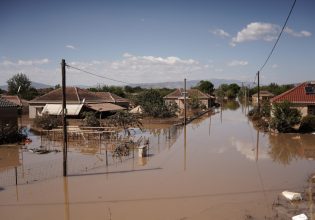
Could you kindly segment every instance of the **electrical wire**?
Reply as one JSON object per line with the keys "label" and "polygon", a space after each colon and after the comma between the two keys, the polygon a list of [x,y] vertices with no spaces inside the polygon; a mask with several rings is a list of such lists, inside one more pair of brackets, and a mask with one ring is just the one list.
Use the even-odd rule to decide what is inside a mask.
{"label": "electrical wire", "polygon": [[296,0],[294,0],[294,2],[286,19],[284,24],[278,37],[272,49],[267,58],[262,66],[259,71],[261,72],[262,70],[265,66],[269,60],[274,51],[277,44],[285,28],[291,14],[296,3]]}
{"label": "electrical wire", "polygon": [[113,81],[125,84],[127,85],[131,83],[128,83],[120,80],[118,80],[104,76],[94,73],[93,73],[89,71],[84,70],[77,67],[76,67],[66,64],[67,67],[70,68],[86,73],[97,77]]}

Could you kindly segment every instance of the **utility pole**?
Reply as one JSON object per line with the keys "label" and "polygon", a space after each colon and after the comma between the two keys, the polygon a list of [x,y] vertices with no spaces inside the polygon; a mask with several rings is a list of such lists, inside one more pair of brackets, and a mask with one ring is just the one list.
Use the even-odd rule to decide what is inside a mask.
{"label": "utility pole", "polygon": [[63,176],[66,177],[67,175],[67,153],[68,149],[67,142],[67,123],[66,114],[67,116],[66,101],[66,64],[64,59],[63,58],[61,63],[62,75],[62,108],[63,126]]}
{"label": "utility pole", "polygon": [[259,70],[257,74],[258,82],[258,94],[257,92],[258,96],[258,111],[260,114],[260,73]]}
{"label": "utility pole", "polygon": [[187,114],[187,110],[186,107],[187,109],[186,100],[186,77],[184,80],[184,125],[186,125],[187,121],[186,120]]}

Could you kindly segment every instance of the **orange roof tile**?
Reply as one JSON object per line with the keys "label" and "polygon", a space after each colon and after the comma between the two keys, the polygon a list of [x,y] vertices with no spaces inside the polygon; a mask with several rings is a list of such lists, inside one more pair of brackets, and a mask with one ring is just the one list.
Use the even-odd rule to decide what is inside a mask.
{"label": "orange roof tile", "polygon": [[309,94],[306,93],[305,87],[310,86],[314,86],[315,88],[315,84],[308,82],[304,82],[297,86],[277,96],[276,96],[269,101],[273,102],[277,102],[288,101],[292,103],[303,103],[310,104],[308,103],[315,104],[315,93]]}

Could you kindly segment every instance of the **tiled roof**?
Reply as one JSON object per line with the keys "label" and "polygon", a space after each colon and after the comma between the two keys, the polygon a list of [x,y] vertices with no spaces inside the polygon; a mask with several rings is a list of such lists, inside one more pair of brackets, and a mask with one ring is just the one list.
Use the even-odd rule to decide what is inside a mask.
{"label": "tiled roof", "polygon": [[312,85],[310,86],[315,86],[315,84],[310,84],[310,82],[305,82],[277,96],[272,98],[270,101],[273,102],[277,102],[288,101],[292,103],[298,103],[315,104],[315,94],[307,94],[305,88],[307,86]]}
{"label": "tiled roof", "polygon": [[[187,98],[189,97],[196,96],[200,99],[209,99],[211,98],[210,95],[204,93],[197,89],[190,89],[188,90],[187,91]],[[172,92],[164,97],[164,99],[177,99],[183,97],[183,95],[184,89],[180,88],[181,89],[177,89],[173,92]]]}
{"label": "tiled roof", "polygon": [[17,105],[22,106],[22,102],[20,98],[16,95],[2,95],[2,99],[3,98],[11,102],[16,104]]}
{"label": "tiled roof", "polygon": [[[81,89],[76,87],[67,87],[66,90],[66,98],[67,102],[72,103],[82,103],[84,99],[85,103],[94,103],[103,102],[102,98],[101,98],[92,92],[89,91],[85,89]],[[36,98],[30,101],[30,103],[61,103],[62,101],[62,87],[58,89],[54,90],[42,96]]]}
{"label": "tiled roof", "polygon": [[0,108],[6,108],[13,107],[17,107],[17,105],[16,104],[9,101],[1,97],[0,98]]}
{"label": "tiled roof", "polygon": [[[273,96],[274,96],[274,94],[268,91],[263,90],[261,91],[260,92],[260,96],[270,96],[268,97]],[[253,95],[251,96],[256,96],[254,97],[258,96],[258,93],[256,93]]]}
{"label": "tiled roof", "polygon": [[129,100],[121,97],[115,94],[108,92],[96,92],[93,94],[97,94],[96,95],[104,100],[106,101],[104,102],[111,102],[116,103],[121,102],[125,102],[129,103]]}

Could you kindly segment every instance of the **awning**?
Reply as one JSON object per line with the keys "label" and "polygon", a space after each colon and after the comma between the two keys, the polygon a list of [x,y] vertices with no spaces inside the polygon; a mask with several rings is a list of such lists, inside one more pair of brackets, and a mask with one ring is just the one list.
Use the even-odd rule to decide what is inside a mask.
{"label": "awning", "polygon": [[95,104],[87,104],[86,106],[89,108],[99,112],[113,111],[124,110],[125,108],[114,104],[108,103],[99,103]]}
{"label": "awning", "polygon": [[[45,113],[51,115],[61,115],[62,113],[62,104],[46,104],[44,108],[43,109],[42,113]],[[74,116],[79,115],[80,112],[82,108],[83,104],[67,104],[66,107],[67,111],[67,115],[72,115]]]}

